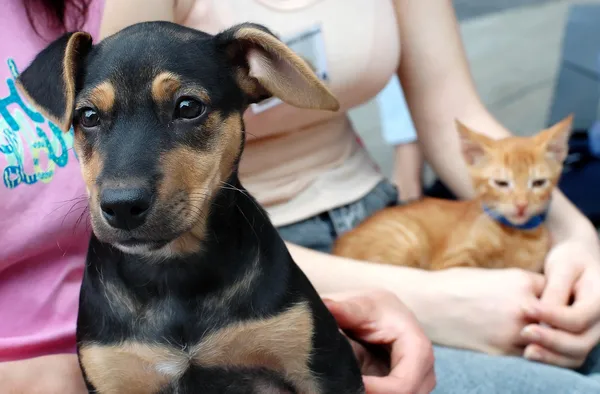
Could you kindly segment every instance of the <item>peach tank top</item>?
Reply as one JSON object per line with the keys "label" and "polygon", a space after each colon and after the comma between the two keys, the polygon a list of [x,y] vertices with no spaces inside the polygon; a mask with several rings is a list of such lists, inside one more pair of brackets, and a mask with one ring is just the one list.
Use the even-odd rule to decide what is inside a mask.
{"label": "peach tank top", "polygon": [[368,193],[384,177],[362,146],[347,116],[346,111],[371,99],[386,85],[397,69],[400,52],[399,38],[393,2],[387,0],[179,0],[176,12],[185,15],[181,24],[212,33],[216,33],[234,24],[248,21],[265,25],[282,38],[300,35],[318,25],[322,37],[320,41],[330,89],[339,98],[342,108],[336,113],[298,109],[285,104],[280,104],[257,113],[249,109],[245,117],[248,141],[240,166],[241,181],[266,209],[276,226],[291,224],[359,199]]}

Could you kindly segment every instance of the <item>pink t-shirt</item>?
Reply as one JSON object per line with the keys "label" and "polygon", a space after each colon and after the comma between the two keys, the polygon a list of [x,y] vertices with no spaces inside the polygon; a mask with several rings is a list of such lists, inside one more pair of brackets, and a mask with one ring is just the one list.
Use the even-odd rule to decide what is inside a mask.
{"label": "pink t-shirt", "polygon": [[[15,78],[49,42],[36,35],[28,20],[21,0],[9,0],[0,13],[0,281],[0,361],[20,359],[54,353],[73,352],[75,348],[75,328],[80,285],[89,237],[89,225],[86,208],[86,194],[77,159],[72,149],[73,133],[61,133],[58,128],[39,113],[15,89]],[[84,30],[97,37],[104,0],[92,0]]]}

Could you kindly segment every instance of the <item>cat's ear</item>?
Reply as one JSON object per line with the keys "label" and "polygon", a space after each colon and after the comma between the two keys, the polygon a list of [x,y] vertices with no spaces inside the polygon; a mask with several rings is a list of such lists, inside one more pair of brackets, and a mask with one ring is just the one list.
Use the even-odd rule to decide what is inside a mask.
{"label": "cat's ear", "polygon": [[491,139],[472,130],[468,127],[458,120],[455,120],[457,130],[459,135],[461,146],[461,151],[466,163],[470,166],[474,166],[479,164],[486,158],[487,150],[493,143]]}
{"label": "cat's ear", "polygon": [[540,133],[538,137],[546,150],[548,156],[553,160],[561,164],[567,157],[569,147],[568,143],[572,128],[573,120],[573,114],[571,114],[541,133]]}

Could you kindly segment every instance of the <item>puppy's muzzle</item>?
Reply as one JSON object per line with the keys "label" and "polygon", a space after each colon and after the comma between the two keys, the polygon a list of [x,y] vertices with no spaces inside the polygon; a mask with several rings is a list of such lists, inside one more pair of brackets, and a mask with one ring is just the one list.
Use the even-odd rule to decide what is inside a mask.
{"label": "puppy's muzzle", "polygon": [[152,192],[146,188],[109,188],[101,191],[100,196],[100,207],[104,218],[109,225],[114,228],[126,230],[132,230],[141,226],[145,222],[154,200]]}

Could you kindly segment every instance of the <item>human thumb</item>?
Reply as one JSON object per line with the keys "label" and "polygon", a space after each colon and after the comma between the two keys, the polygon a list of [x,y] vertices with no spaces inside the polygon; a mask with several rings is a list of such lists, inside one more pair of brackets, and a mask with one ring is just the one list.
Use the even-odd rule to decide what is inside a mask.
{"label": "human thumb", "polygon": [[529,273],[530,279],[531,279],[532,287],[534,293],[536,297],[540,297],[543,293],[546,286],[546,278],[541,274],[535,273],[531,272],[533,273]]}
{"label": "human thumb", "polygon": [[368,323],[369,314],[365,307],[360,303],[352,299],[348,299],[341,301],[335,301],[324,297],[323,301],[336,320],[340,328],[352,330],[358,328],[364,324]]}

